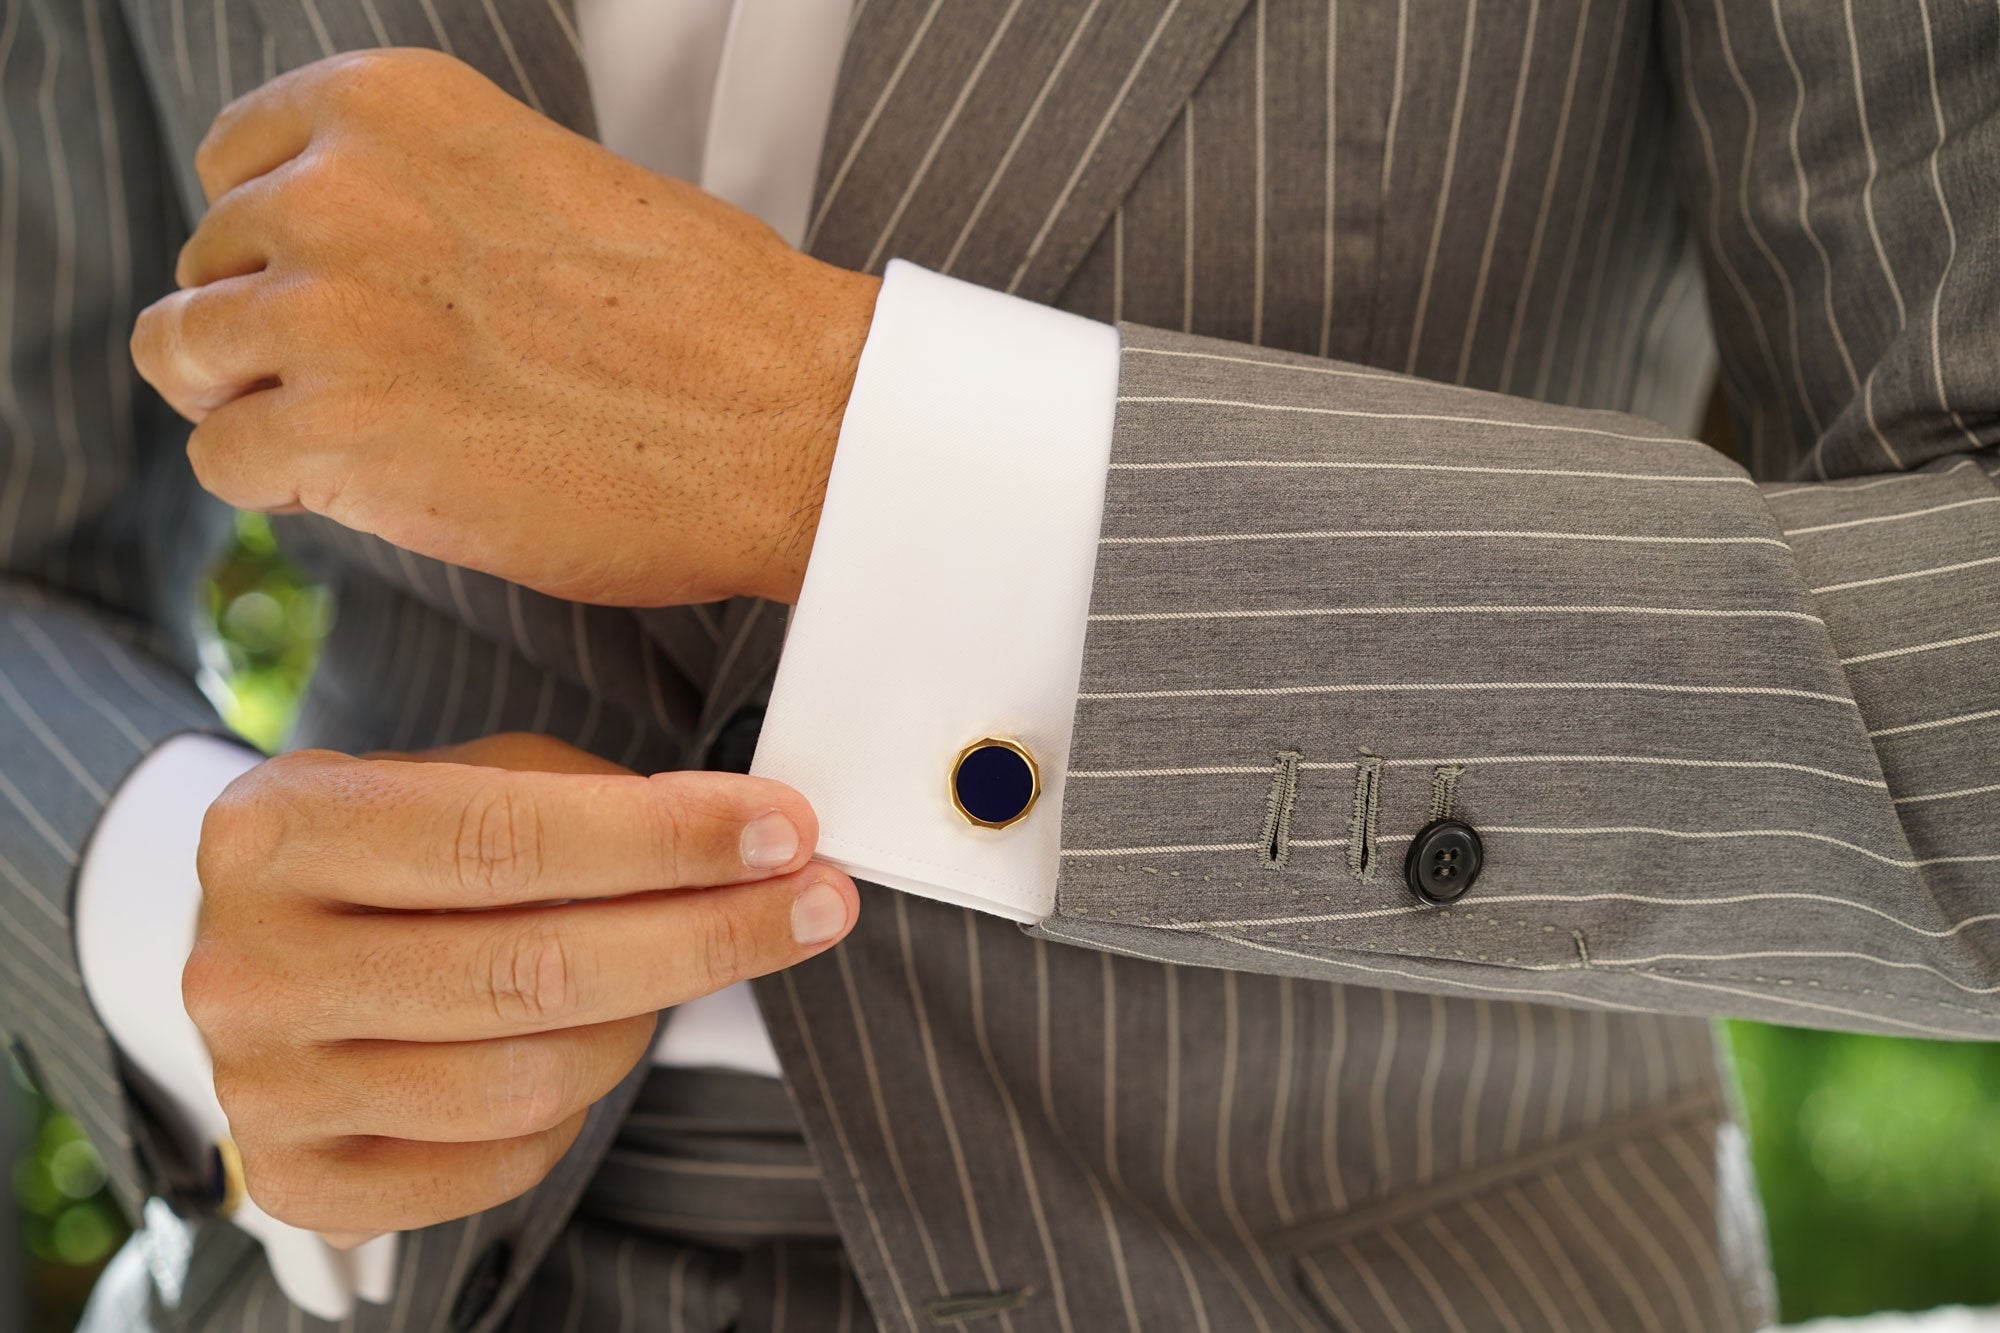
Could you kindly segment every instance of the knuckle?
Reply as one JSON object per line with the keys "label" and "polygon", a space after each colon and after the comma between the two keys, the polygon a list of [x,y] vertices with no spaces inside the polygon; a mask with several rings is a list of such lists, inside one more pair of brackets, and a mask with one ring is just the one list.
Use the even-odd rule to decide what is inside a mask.
{"label": "knuckle", "polygon": [[157,383],[160,376],[164,313],[156,302],[142,310],[136,318],[128,346],[137,370],[149,383]]}
{"label": "knuckle", "polygon": [[687,870],[694,859],[690,840],[696,833],[697,824],[679,800],[659,799],[646,802],[651,822],[651,838],[655,851],[655,863],[670,884],[680,886],[688,884]]}
{"label": "knuckle", "polygon": [[231,131],[249,113],[251,94],[246,94],[230,101],[219,111],[196,148],[193,161],[197,176],[205,185],[212,186],[216,181],[221,164],[219,160],[223,146]]}
{"label": "knuckle", "polygon": [[495,1190],[505,1198],[515,1198],[538,1186],[560,1158],[567,1145],[562,1136],[552,1129],[512,1141],[498,1155],[492,1181]]}
{"label": "knuckle", "polygon": [[198,377],[204,374],[204,363],[211,359],[219,341],[228,335],[232,324],[210,291],[198,288],[181,293],[172,303],[161,330],[170,365],[176,361],[184,373]]}
{"label": "knuckle", "polygon": [[[192,237],[183,244],[178,252],[174,269],[174,282],[178,288],[185,289],[195,285],[194,280],[197,269],[197,261],[201,253],[201,247],[197,245],[196,237]],[[199,237],[199,228],[195,236]]]}
{"label": "knuckle", "polygon": [[458,889],[475,898],[509,898],[537,883],[542,875],[545,833],[539,807],[530,795],[511,784],[499,783],[476,790],[462,806],[451,848],[450,873]]}
{"label": "knuckle", "polygon": [[571,1011],[575,1007],[577,971],[569,942],[558,928],[539,922],[498,932],[498,945],[490,951],[483,981],[484,995],[496,1019],[505,1024],[544,1025]]}
{"label": "knuckle", "polygon": [[314,982],[305,978],[316,967],[296,961],[297,950],[286,945],[286,937],[272,937],[267,923],[255,923],[256,913],[234,918],[254,922],[249,930],[231,929],[228,921],[217,923],[205,905],[202,927],[180,977],[183,1010],[202,1035],[216,1061],[242,1056],[263,1063],[286,1059],[324,1026],[312,1003]]}
{"label": "knuckle", "polygon": [[295,993],[303,972],[296,952],[298,923],[270,910],[314,863],[315,842],[302,827],[323,816],[325,774],[312,766],[325,752],[306,752],[267,760],[233,782],[204,810],[196,853],[196,871],[202,894],[196,942],[182,973],[183,998],[195,1015],[210,1014],[225,1022],[236,1008],[252,1009],[278,995]]}
{"label": "knuckle", "polygon": [[223,109],[197,146],[194,155],[193,162],[197,178],[206,183],[212,183],[215,179],[217,165],[216,161],[220,132],[230,119],[235,106],[233,102]]}
{"label": "knuckle", "polygon": [[239,1136],[238,1147],[242,1155],[245,1191],[260,1209],[278,1221],[306,1230],[321,1229],[326,1200],[332,1195],[334,1183],[328,1172],[316,1164],[310,1153],[279,1151],[264,1145],[246,1145]]}
{"label": "knuckle", "polygon": [[246,507],[254,507],[240,485],[234,452],[220,438],[207,419],[194,427],[187,440],[187,457],[197,481],[205,491],[226,503],[241,503]]}
{"label": "knuckle", "polygon": [[253,1094],[250,1080],[235,1061],[227,1059],[216,1059],[212,1069],[212,1080],[217,1100],[235,1133],[240,1136],[252,1122],[249,1112]]}
{"label": "knuckle", "polygon": [[228,951],[205,932],[198,940],[183,969],[181,983],[183,1005],[190,1018],[214,1047],[231,1030],[243,1011],[241,968],[232,959]]}
{"label": "knuckle", "polygon": [[287,1118],[282,1111],[282,1098],[271,1086],[261,1069],[242,1059],[226,1056],[215,1059],[213,1077],[216,1096],[235,1135],[261,1136],[264,1127],[282,1125]]}
{"label": "knuckle", "polygon": [[448,61],[441,53],[415,48],[375,48],[340,53],[319,62],[314,91],[319,101],[338,114],[363,117],[392,111],[401,101],[400,94],[413,88],[421,89],[424,79],[435,76],[435,69]]}
{"label": "knuckle", "polygon": [[227,792],[211,806],[203,817],[196,857],[197,877],[209,902],[225,895],[244,879],[243,871],[254,863],[254,844],[263,842],[263,815],[254,802],[240,798],[232,800]]}
{"label": "knuckle", "polygon": [[155,383],[170,383],[183,379],[187,374],[191,340],[199,336],[199,329],[191,327],[190,305],[194,297],[187,290],[165,295],[144,311],[134,330],[135,356],[144,358],[140,369]]}
{"label": "knuckle", "polygon": [[315,91],[329,105],[339,110],[348,111],[367,108],[387,74],[397,67],[394,53],[372,49],[339,53],[320,62]]}
{"label": "knuckle", "polygon": [[725,907],[707,911],[696,937],[696,973],[708,991],[717,990],[753,975],[761,950],[755,929],[746,918]]}
{"label": "knuckle", "polygon": [[501,1138],[512,1138],[537,1133],[555,1127],[568,1115],[577,1087],[573,1062],[543,1044],[524,1050],[517,1044],[504,1069],[497,1073],[484,1091],[489,1118]]}
{"label": "knuckle", "polygon": [[287,824],[284,802],[273,798],[274,779],[282,777],[285,759],[269,761],[231,784],[204,812],[197,850],[197,872],[205,898],[223,897],[252,880],[260,869],[270,866]]}

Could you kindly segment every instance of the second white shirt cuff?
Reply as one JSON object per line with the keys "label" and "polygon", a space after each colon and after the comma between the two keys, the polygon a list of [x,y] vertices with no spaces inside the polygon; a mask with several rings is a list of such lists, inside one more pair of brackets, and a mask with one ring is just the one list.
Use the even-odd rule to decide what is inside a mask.
{"label": "second white shirt cuff", "polygon": [[[861,879],[1030,923],[1051,913],[1060,854],[1060,816],[1115,414],[1119,347],[1115,328],[893,261],[886,273],[844,422],[802,594],[792,619],[752,772],[788,783],[810,798],[821,821],[818,855]],[[956,811],[949,786],[953,762],[964,747],[987,736],[1014,740],[1034,755],[1044,790],[1025,818],[1003,830],[974,826]]]}

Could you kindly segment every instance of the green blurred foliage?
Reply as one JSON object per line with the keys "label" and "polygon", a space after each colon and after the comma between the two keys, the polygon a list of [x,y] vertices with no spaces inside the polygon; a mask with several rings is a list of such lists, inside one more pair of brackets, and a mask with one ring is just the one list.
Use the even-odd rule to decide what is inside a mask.
{"label": "green blurred foliage", "polygon": [[2000,1045],[1932,1042],[1728,1023],[1748,1116],[1784,1316],[1787,1320],[1888,1309],[1922,1309],[1945,1303],[2000,1305]]}
{"label": "green blurred foliage", "polygon": [[[1789,1320],[1950,1304],[2000,1304],[2000,1046],[1898,1040],[1733,1023],[1726,1025],[1736,1060],[1764,1200],[1783,1314]],[[244,515],[233,548],[206,586],[206,607],[217,632],[208,686],[229,725],[266,750],[279,746],[331,619],[329,601],[284,562],[263,519]],[[25,1215],[27,1242],[36,1265],[37,1328],[52,1333],[70,1329],[91,1277],[124,1236],[124,1225],[102,1188],[102,1170],[74,1123],[32,1093],[38,1125],[30,1151],[13,1168],[13,1197]]]}
{"label": "green blurred foliage", "polygon": [[207,621],[216,630],[208,653],[214,667],[205,681],[227,725],[267,752],[276,750],[282,742],[332,619],[332,601],[324,590],[306,582],[281,554],[265,516],[239,513],[231,551],[214,568],[203,592]]}
{"label": "green blurred foliage", "polygon": [[14,1099],[12,1108],[33,1131],[9,1171],[10,1197],[19,1214],[32,1279],[27,1305],[32,1328],[68,1330],[97,1270],[125,1235],[125,1223],[105,1189],[102,1165],[74,1121],[51,1105],[35,1090],[18,1063],[9,1057],[0,1076],[0,1095]]}

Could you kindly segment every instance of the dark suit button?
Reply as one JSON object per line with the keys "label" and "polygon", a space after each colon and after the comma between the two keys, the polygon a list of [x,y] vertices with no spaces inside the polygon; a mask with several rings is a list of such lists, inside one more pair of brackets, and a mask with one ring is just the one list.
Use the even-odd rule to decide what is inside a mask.
{"label": "dark suit button", "polygon": [[1405,875],[1407,886],[1419,898],[1434,904],[1450,903],[1463,895],[1472,885],[1482,867],[1483,851],[1480,837],[1471,826],[1459,820],[1443,819],[1425,826],[1413,839],[1406,858]]}
{"label": "dark suit button", "polygon": [[725,723],[711,747],[707,767],[712,771],[747,773],[753,760],[766,710],[759,705],[741,709]]}
{"label": "dark suit button", "polygon": [[512,1248],[506,1241],[499,1241],[488,1247],[475,1262],[452,1306],[451,1319],[453,1328],[462,1331],[471,1329],[489,1312],[505,1280],[511,1264]]}

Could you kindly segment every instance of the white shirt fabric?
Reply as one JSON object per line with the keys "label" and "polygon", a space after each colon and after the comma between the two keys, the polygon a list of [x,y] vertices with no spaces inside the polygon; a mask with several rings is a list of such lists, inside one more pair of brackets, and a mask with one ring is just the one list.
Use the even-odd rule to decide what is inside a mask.
{"label": "white shirt fabric", "polygon": [[[892,261],[847,411],[801,596],[793,612],[752,772],[789,783],[811,800],[822,826],[816,854],[861,879],[1029,923],[1053,910],[1062,800],[1110,450],[1118,357],[1117,335],[1108,326]],[[989,736],[1017,741],[1035,757],[1043,791],[1024,818],[1003,830],[977,826],[957,815],[948,785],[952,763],[965,746]]]}
{"label": "white shirt fabric", "polygon": [[[843,427],[802,597],[794,613],[753,771],[792,783],[812,801],[821,821],[820,855],[863,879],[1027,922],[1049,914],[1058,860],[1060,806],[1110,444],[1118,370],[1114,329],[893,262],[886,274]],[[853,0],[578,0],[577,19],[601,137],[610,149],[657,172],[688,179],[762,218],[794,245],[802,242]],[[227,1134],[204,1045],[180,1003],[179,978],[192,942],[200,892],[194,864],[202,813],[259,755],[211,736],[182,736],[144,758],[107,808],[80,869],[74,916],[85,989],[115,1041],[204,1139]],[[307,1312],[337,1322],[361,1299],[387,1301],[396,1270],[393,1234],[344,1254],[244,1203],[234,1220],[263,1243],[282,1289]],[[674,1010],[652,1054],[658,1064],[778,1074],[778,1064],[747,986],[734,986]],[[948,797],[949,765],[964,745],[988,735],[1016,740],[1035,754],[1045,787],[1033,812],[1007,830],[975,828],[958,817]]]}

